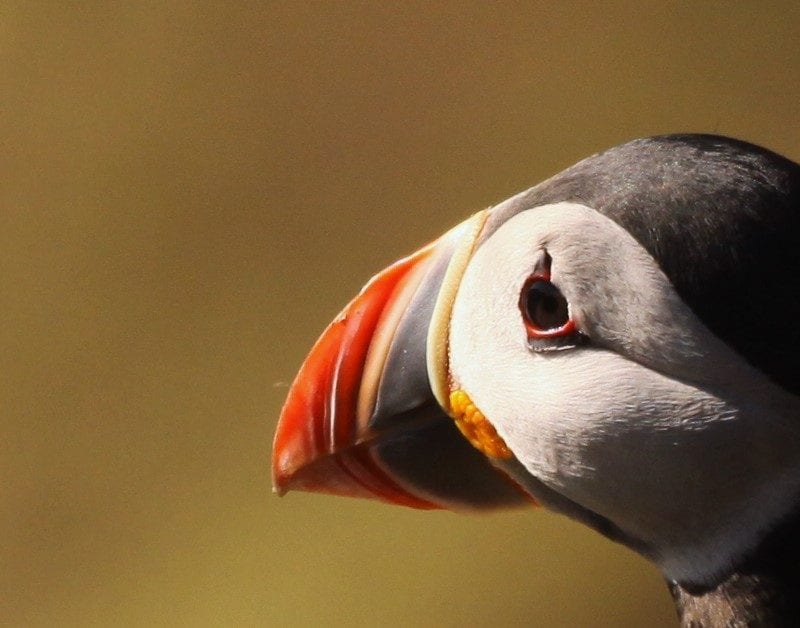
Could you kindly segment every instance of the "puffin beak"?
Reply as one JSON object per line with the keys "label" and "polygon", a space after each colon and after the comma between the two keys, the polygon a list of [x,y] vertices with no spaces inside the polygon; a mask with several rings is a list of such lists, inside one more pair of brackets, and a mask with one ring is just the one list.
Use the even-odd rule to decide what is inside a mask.
{"label": "puffin beak", "polygon": [[474,215],[431,244],[377,274],[325,330],[306,359],[290,389],[280,417],[274,441],[272,471],[275,491],[281,495],[291,489],[370,498],[417,508],[487,509],[529,502],[518,486],[465,438],[451,418],[447,343],[450,313],[459,284],[489,210]]}

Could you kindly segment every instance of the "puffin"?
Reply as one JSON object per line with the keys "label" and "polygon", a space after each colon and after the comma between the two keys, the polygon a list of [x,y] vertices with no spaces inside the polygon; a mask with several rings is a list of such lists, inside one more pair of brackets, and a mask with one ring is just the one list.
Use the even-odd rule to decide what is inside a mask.
{"label": "puffin", "polygon": [[291,384],[276,430],[272,458],[273,486],[278,494],[299,490],[376,499],[413,508],[462,511],[541,506],[581,522],[653,562],[665,578],[683,626],[800,625],[800,211],[800,165],[769,150],[737,139],[705,134],[675,134],[634,140],[588,157],[547,180],[469,218],[423,248],[376,274],[322,333]]}

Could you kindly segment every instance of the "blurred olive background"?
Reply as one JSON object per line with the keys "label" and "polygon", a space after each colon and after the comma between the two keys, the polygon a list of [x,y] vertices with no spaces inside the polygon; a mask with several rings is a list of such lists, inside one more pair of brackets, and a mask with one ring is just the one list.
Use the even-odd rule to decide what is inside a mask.
{"label": "blurred olive background", "polygon": [[0,4],[0,245],[1,345],[0,622],[10,625],[670,626],[675,619],[659,572],[632,553],[560,517],[536,510],[477,516],[419,512],[354,500],[299,494],[280,499],[270,493],[269,462],[272,434],[288,384],[318,333],[372,273],[476,211],[528,187],[586,155],[634,137],[674,131],[709,131],[740,136],[800,160],[800,4],[762,3],[481,3],[45,3]]}

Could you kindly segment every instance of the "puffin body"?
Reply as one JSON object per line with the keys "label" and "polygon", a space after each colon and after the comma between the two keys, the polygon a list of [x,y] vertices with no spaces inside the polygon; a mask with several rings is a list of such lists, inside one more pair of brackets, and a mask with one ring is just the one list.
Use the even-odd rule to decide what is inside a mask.
{"label": "puffin body", "polygon": [[374,498],[420,508],[487,509],[535,503],[576,519],[653,560],[667,577],[684,623],[705,625],[800,620],[797,579],[786,566],[800,557],[792,540],[800,480],[800,309],[800,167],[770,151],[733,139],[702,135],[674,135],[637,140],[594,155],[546,181],[466,220],[436,241],[377,275],[321,335],[291,388],[278,427],[272,456],[275,490],[302,489]]}

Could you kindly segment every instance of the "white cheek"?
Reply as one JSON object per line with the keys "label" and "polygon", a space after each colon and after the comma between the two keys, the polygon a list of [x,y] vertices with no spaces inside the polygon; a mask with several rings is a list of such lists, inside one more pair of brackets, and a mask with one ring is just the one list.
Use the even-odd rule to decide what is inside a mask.
{"label": "white cheek", "polygon": [[[719,430],[707,430],[709,422],[722,421],[734,411],[716,398],[660,374],[612,352],[585,347],[537,354],[528,348],[517,296],[527,274],[525,258],[532,253],[505,248],[479,250],[465,274],[453,308],[450,332],[450,362],[453,385],[464,389],[532,475],[563,495],[612,520],[632,534],[645,535],[644,521],[665,516],[664,504],[687,505],[682,480],[664,483],[664,479],[682,475],[681,467],[701,472],[706,465],[728,465],[726,450],[709,446],[710,455],[703,449]],[[492,275],[488,268],[521,268],[517,276]],[[631,521],[630,503],[637,503],[636,521]],[[492,254],[491,265],[480,256]],[[705,431],[703,438],[692,436]]]}
{"label": "white cheek", "polygon": [[[706,331],[674,294],[651,260],[639,259],[640,273],[613,280],[588,271],[612,265],[583,259],[583,275],[592,277],[592,286],[576,290],[577,250],[590,256],[592,243],[609,239],[607,251],[625,250],[613,259],[631,260],[638,244],[619,240],[617,228],[604,232],[577,221],[568,251],[562,247],[567,238],[534,230],[528,223],[551,215],[539,210],[529,215],[520,214],[477,249],[464,274],[452,310],[449,335],[449,362],[452,385],[464,389],[531,475],[560,494],[611,521],[630,536],[658,549],[655,558],[668,576],[699,580],[726,566],[736,552],[752,546],[758,534],[781,515],[800,484],[799,464],[800,438],[797,428],[798,399],[779,390]],[[602,343],[560,351],[534,353],[529,349],[518,303],[520,290],[545,245],[558,268],[565,295],[571,288],[579,307],[577,317],[584,315],[596,334],[610,328],[623,342],[615,343],[615,351],[599,348]],[[559,222],[567,224],[571,209],[560,208]],[[675,342],[675,331],[681,331],[687,342]],[[592,233],[592,242],[579,239],[583,233]],[[618,317],[601,318],[614,310]]]}
{"label": "white cheek", "polygon": [[[497,340],[507,334],[486,334],[481,346],[468,347],[457,338],[454,324],[452,355],[454,381],[467,392],[530,473],[563,495],[624,526],[630,515],[630,503],[637,503],[637,518],[664,517],[665,502],[687,507],[682,481],[664,484],[664,479],[681,477],[683,468],[703,473],[703,468],[731,464],[727,452],[737,449],[718,448],[722,430],[709,427],[735,415],[735,410],[716,398],[661,375],[613,353],[585,348],[540,354],[530,352],[523,341]],[[644,533],[636,522],[629,522],[629,532]],[[481,343],[476,334],[472,342]]]}

